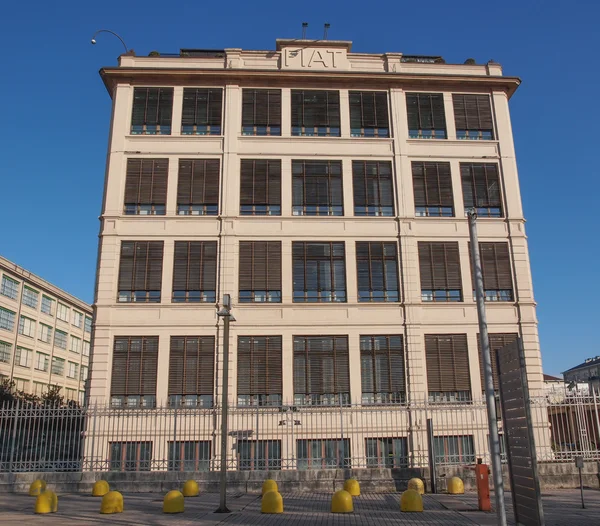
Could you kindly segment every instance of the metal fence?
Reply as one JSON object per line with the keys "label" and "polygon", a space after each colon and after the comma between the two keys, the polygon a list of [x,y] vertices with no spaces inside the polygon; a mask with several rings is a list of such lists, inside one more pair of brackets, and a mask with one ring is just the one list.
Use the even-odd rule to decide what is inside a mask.
{"label": "metal fence", "polygon": [[[367,468],[424,467],[428,465],[427,419],[431,419],[433,427],[433,455],[437,466],[473,464],[478,457],[489,463],[487,415],[484,400],[465,403],[430,403],[311,406],[284,405],[275,407],[229,407],[228,470]],[[95,404],[87,407],[41,407],[21,403],[0,406],[0,471],[208,471],[219,469],[221,412],[219,407],[210,408],[160,407],[152,409],[116,409]],[[597,394],[585,395],[548,395],[530,399],[538,462],[562,462],[580,455],[587,459],[600,459],[600,424]]]}

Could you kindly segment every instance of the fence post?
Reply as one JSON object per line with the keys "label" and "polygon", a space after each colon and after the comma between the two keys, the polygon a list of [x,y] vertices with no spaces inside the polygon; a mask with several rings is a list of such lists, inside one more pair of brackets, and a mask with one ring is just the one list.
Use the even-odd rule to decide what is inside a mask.
{"label": "fence post", "polygon": [[[177,434],[177,404],[174,407],[174,419],[173,434],[172,457],[173,466],[175,469],[176,456],[177,446],[176,442]],[[169,469],[169,463],[167,458],[167,472]],[[181,466],[177,466],[176,470],[178,471]],[[180,463],[183,465],[183,462]]]}
{"label": "fence post", "polygon": [[433,494],[437,493],[436,469],[435,462],[435,455],[433,449],[433,442],[434,440],[432,419],[428,417],[427,422],[428,451],[431,485],[431,489]]}
{"label": "fence post", "polygon": [[596,423],[596,428],[594,434],[594,449],[600,449],[600,420],[598,412],[597,397],[595,388],[592,388],[594,403],[594,408]]}
{"label": "fence post", "polygon": [[9,462],[9,473],[12,473],[13,469],[13,464],[14,454],[16,442],[16,430],[18,422],[18,416],[20,401],[18,398],[17,402],[14,415],[13,424],[11,444],[11,448]]}
{"label": "fence post", "polygon": [[[340,428],[341,438],[340,447],[342,455],[342,468],[345,467],[345,462],[346,458],[345,455],[346,453],[344,441],[344,436],[343,417],[343,413],[342,394],[339,394],[340,416]],[[292,421],[292,426],[294,423]]]}

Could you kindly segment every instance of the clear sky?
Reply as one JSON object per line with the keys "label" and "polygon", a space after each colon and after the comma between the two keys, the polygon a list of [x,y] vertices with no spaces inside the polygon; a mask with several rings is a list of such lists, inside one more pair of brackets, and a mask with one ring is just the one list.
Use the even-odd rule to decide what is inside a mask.
{"label": "clear sky", "polygon": [[441,55],[450,63],[461,63],[471,56],[480,64],[492,59],[502,64],[506,75],[520,76],[524,82],[510,102],[529,243],[545,373],[556,374],[600,352],[595,332],[600,312],[599,175],[597,170],[600,68],[600,2],[578,0],[505,0],[501,2],[462,2],[443,0],[416,2],[239,1],[224,2],[92,1],[7,2],[2,9],[0,36],[2,59],[0,150],[0,254],[86,301],[93,299],[98,232],[110,114],[110,99],[97,73],[101,66],[114,66],[123,46],[112,35],[100,34],[96,47],[89,44],[94,31],[103,27],[118,32],[140,56],[153,51],[178,52],[179,48],[218,48],[274,49],[276,38],[300,38],[302,21],[309,21],[308,38],[322,38],[324,21],[330,23],[329,39],[353,40],[353,51]]}

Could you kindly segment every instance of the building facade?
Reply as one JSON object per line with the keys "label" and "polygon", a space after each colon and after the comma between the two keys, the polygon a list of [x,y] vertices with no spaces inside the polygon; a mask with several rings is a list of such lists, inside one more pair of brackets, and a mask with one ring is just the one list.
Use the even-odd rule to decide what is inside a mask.
{"label": "building facade", "polygon": [[14,380],[16,389],[40,396],[51,386],[60,386],[62,395],[68,399],[83,402],[85,387],[88,376],[92,323],[92,311],[91,306],[4,258],[0,257],[0,378]]}
{"label": "building facade", "polygon": [[[90,398],[115,408],[211,408],[222,399],[223,325],[215,314],[224,294],[231,294],[234,317],[229,338],[230,403],[237,407],[327,407],[334,406],[387,407],[407,415],[406,433],[419,428],[422,436],[410,438],[409,447],[425,447],[424,427],[410,422],[410,404],[468,403],[481,399],[482,388],[476,304],[473,295],[466,210],[476,207],[491,342],[494,350],[521,336],[527,361],[530,388],[541,393],[543,382],[534,298],[508,102],[521,81],[503,75],[499,63],[450,65],[438,57],[351,53],[351,42],[278,40],[275,51],[220,50],[182,50],[178,56],[120,56],[119,66],[100,71],[113,103],[100,238],[100,249],[95,300],[96,318]],[[292,444],[298,458],[327,433],[306,437]],[[353,457],[371,444],[351,444]],[[331,439],[339,438],[338,428],[327,430]]]}

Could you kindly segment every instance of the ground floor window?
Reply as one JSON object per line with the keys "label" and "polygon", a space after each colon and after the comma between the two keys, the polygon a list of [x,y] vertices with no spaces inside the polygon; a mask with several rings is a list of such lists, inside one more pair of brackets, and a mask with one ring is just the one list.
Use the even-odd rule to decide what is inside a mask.
{"label": "ground floor window", "polygon": [[435,436],[433,439],[433,448],[436,465],[449,464],[473,464],[475,461],[475,455],[472,435],[455,435],[453,436]]}
{"label": "ground floor window", "polygon": [[305,439],[297,441],[297,467],[299,470],[314,469],[324,469],[347,468],[351,467],[350,456],[351,458],[349,439]]}
{"label": "ground floor window", "polygon": [[211,441],[171,441],[168,445],[168,471],[210,471]]}
{"label": "ground floor window", "polygon": [[408,466],[408,446],[406,437],[399,438],[366,438],[365,443],[367,462],[367,468],[399,468]]}
{"label": "ground floor window", "polygon": [[150,471],[151,467],[152,451],[152,442],[134,442],[110,442],[110,469],[113,471]]}
{"label": "ground floor window", "polygon": [[238,468],[241,470],[281,470],[281,440],[238,440],[236,447],[237,451]]}

